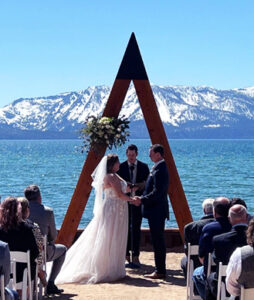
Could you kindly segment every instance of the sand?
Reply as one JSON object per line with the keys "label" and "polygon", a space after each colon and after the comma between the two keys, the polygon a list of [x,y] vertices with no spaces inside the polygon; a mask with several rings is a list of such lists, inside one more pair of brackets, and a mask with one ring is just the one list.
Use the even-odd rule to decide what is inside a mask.
{"label": "sand", "polygon": [[183,256],[182,249],[177,248],[168,251],[166,264],[167,268],[167,276],[165,280],[158,280],[148,279],[143,276],[146,273],[152,273],[154,264],[153,252],[142,251],[140,257],[142,265],[141,269],[134,270],[132,269],[127,269],[127,276],[123,279],[113,283],[103,283],[91,285],[68,284],[58,286],[64,289],[64,293],[60,296],[51,297],[51,299],[75,300],[79,299],[81,300],[85,299],[94,300],[114,300],[118,299],[125,300],[153,300],[180,300],[186,298],[186,288],[184,278],[180,266],[180,261]]}

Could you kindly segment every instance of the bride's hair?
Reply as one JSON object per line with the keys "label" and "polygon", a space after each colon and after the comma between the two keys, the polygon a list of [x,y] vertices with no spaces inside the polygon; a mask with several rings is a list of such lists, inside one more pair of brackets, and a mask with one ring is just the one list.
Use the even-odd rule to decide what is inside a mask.
{"label": "bride's hair", "polygon": [[117,161],[119,161],[118,155],[116,154],[108,154],[107,157],[107,173],[112,173],[113,169],[114,166]]}

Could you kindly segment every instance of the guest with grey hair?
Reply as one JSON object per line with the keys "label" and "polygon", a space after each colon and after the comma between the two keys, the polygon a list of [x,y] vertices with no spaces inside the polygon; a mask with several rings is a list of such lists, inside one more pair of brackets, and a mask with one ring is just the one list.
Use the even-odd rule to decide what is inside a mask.
{"label": "guest with grey hair", "polygon": [[[244,206],[246,209],[247,211],[248,209],[246,202],[242,199],[238,197],[234,197],[236,198],[232,198],[230,203],[231,207],[235,205],[235,204],[239,204]],[[248,224],[250,221],[253,217],[253,216],[248,213],[247,215],[248,219]]]}
{"label": "guest with grey hair", "polygon": [[[200,220],[195,221],[185,225],[184,229],[184,233],[185,245],[184,245],[186,256],[183,257],[181,261],[181,267],[183,271],[186,280],[187,272],[187,254],[188,242],[192,245],[198,245],[202,230],[203,227],[207,224],[213,221],[214,221],[213,212],[213,205],[214,199],[212,198],[206,198],[202,203],[202,207],[204,215],[202,216]],[[197,256],[193,258],[194,264],[194,268],[196,268],[202,264],[200,262]]]}
{"label": "guest with grey hair", "polygon": [[202,204],[203,211],[205,216],[204,215],[203,219],[205,218],[209,218],[212,214],[213,216],[213,205],[214,199],[212,198],[208,198],[204,200]]}

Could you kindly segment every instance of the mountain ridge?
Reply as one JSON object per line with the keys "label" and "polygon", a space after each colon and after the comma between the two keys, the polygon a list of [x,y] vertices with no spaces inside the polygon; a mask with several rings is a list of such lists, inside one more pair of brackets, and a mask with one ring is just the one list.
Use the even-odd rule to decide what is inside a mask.
{"label": "mountain ridge", "polygon": [[[152,85],[154,96],[168,138],[254,138],[254,87],[225,90],[220,90],[206,86],[193,87],[189,86],[172,86]],[[10,104],[0,108],[0,139],[13,138],[77,138],[87,116],[93,114],[101,114],[106,104],[111,89],[105,85],[99,86],[92,86],[80,91],[67,92],[52,96],[16,99]],[[134,86],[131,84],[126,95],[120,115],[124,115],[131,121],[131,138],[144,138],[149,137]]]}

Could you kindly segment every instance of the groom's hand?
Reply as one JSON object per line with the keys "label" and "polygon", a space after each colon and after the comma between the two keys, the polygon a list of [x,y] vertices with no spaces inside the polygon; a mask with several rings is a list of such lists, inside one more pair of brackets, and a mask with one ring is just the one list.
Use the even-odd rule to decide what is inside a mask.
{"label": "groom's hand", "polygon": [[134,198],[133,196],[133,201],[134,199],[133,204],[136,206],[140,206],[141,202],[141,198],[137,196],[135,196]]}

